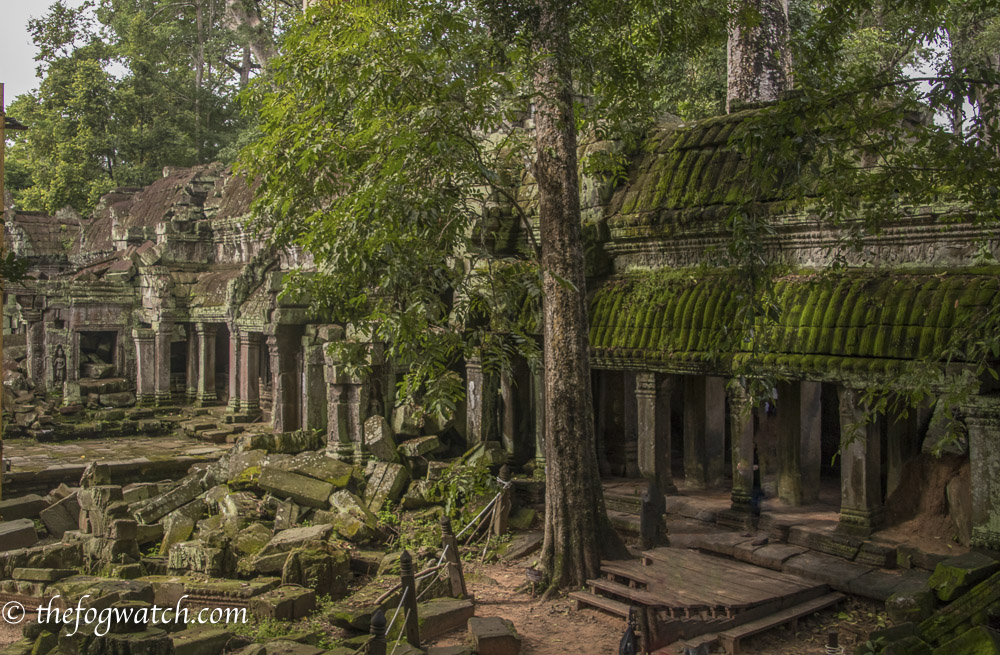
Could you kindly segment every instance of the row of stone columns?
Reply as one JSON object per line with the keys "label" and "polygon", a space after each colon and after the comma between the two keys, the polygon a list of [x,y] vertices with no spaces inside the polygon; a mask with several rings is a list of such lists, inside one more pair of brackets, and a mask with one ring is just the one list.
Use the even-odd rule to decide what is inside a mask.
{"label": "row of stone columns", "polygon": [[[732,508],[738,511],[749,511],[754,482],[755,448],[754,418],[748,398],[738,388],[727,394],[724,378],[687,376],[683,378],[684,392],[684,459],[685,481],[692,488],[719,487],[724,479],[725,422],[727,403],[730,422],[732,477]],[[867,532],[878,526],[882,518],[881,453],[881,426],[878,419],[868,422],[859,392],[843,385],[838,389],[843,449],[841,453],[841,523],[846,529]],[[778,393],[778,496],[791,505],[811,504],[818,500],[821,460],[821,383],[805,381],[780,385]],[[652,372],[639,372],[635,376],[639,470],[642,476],[652,480],[667,494],[675,490],[671,469],[669,400],[674,376],[659,377]]]}

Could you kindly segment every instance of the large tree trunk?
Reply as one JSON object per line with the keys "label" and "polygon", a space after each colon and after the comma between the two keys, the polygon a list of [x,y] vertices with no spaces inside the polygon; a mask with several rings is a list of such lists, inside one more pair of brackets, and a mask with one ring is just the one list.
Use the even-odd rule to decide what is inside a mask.
{"label": "large tree trunk", "polygon": [[245,43],[261,68],[266,68],[268,62],[276,53],[274,38],[268,26],[261,16],[258,7],[247,0],[226,0],[225,24],[232,30],[242,33]]}
{"label": "large tree trunk", "polygon": [[788,0],[734,0],[731,5],[733,15],[729,27],[727,60],[728,67],[727,112],[731,111],[732,102],[759,103],[777,100],[790,85],[790,74]]}
{"label": "large tree trunk", "polygon": [[537,155],[534,172],[539,188],[544,326],[545,398],[546,508],[542,563],[553,587],[579,586],[599,573],[602,541],[611,537],[597,465],[590,377],[584,267],[578,185],[576,132],[572,104],[572,78],[569,63],[567,4],[559,0],[538,0],[539,26],[536,44],[542,59],[535,76],[535,127]]}

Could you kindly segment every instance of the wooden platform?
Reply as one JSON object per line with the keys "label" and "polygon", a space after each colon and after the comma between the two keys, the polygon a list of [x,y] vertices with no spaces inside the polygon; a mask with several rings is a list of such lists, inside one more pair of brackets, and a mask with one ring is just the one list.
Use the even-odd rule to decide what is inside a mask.
{"label": "wooden platform", "polygon": [[627,617],[630,606],[644,608],[650,624],[650,648],[654,649],[681,639],[688,639],[709,633],[721,633],[804,605],[828,594],[828,587],[785,573],[681,548],[657,548],[643,553],[638,560],[606,561],[602,563],[602,578],[588,581],[589,591],[570,594],[579,606],[590,606],[618,616]]}

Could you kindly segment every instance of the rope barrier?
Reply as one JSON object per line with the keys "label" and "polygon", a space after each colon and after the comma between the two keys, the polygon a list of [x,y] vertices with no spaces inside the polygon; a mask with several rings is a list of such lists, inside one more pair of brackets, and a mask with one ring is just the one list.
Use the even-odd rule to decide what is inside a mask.
{"label": "rope barrier", "polygon": [[[386,635],[390,634],[393,625],[402,607],[408,593],[409,589],[405,589],[401,596],[399,604],[386,630]],[[405,620],[405,614],[404,616],[404,622]]]}
{"label": "rope barrier", "polygon": [[[403,636],[405,629],[400,631],[400,633],[395,642],[392,650],[389,655],[394,655],[395,651],[399,644],[399,643]],[[404,625],[409,615],[409,610],[408,609],[404,616]]]}

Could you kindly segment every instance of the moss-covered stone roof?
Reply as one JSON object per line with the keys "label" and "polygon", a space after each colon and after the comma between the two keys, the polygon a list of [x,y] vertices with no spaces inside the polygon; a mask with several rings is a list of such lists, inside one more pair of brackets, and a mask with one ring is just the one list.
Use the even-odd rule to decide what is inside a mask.
{"label": "moss-covered stone roof", "polygon": [[[632,168],[628,184],[614,195],[610,208],[609,224],[612,228],[654,226],[667,229],[700,220],[722,220],[740,199],[742,184],[739,173],[742,166],[741,156],[729,147],[729,139],[741,123],[758,110],[746,110],[741,112],[709,118],[689,125],[663,127],[652,131],[643,145],[643,153]],[[778,198],[762,198],[761,202],[779,211],[783,208]]]}
{"label": "moss-covered stone roof", "polygon": [[[827,367],[890,370],[895,362],[938,358],[953,337],[961,338],[966,328],[973,327],[990,307],[1000,302],[1000,270],[983,271],[899,273],[854,272],[790,275],[776,280],[773,289],[780,314],[764,345],[758,340],[759,351],[764,351],[763,364],[781,368],[813,370]],[[742,291],[726,273],[689,270],[660,270],[632,273],[608,282],[597,291],[590,306],[590,345],[596,357],[611,360],[643,360],[652,363],[702,363],[717,368],[747,356],[755,344],[733,337]]]}

